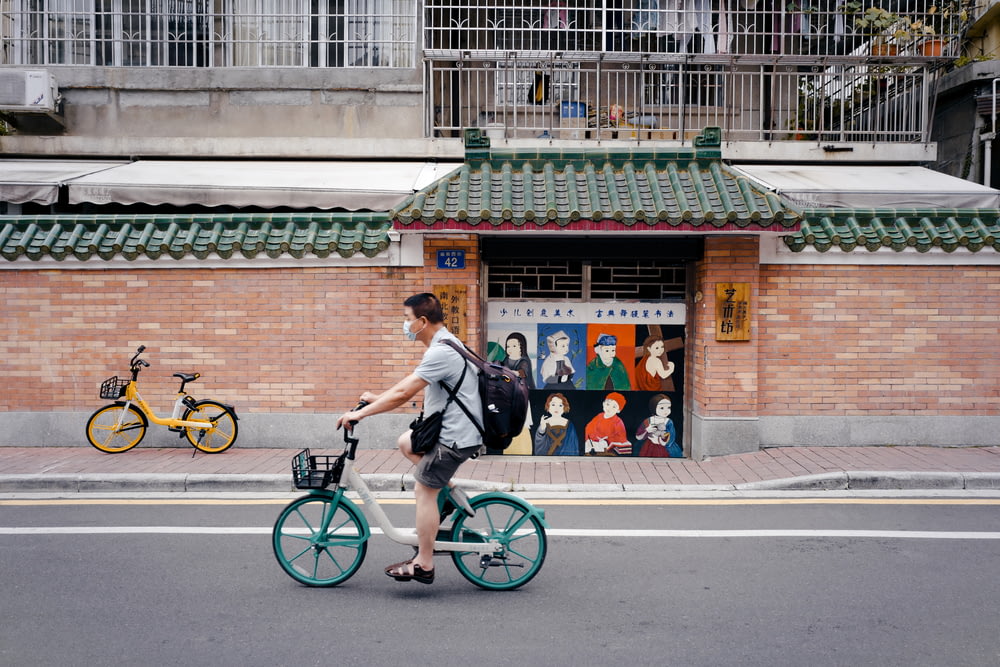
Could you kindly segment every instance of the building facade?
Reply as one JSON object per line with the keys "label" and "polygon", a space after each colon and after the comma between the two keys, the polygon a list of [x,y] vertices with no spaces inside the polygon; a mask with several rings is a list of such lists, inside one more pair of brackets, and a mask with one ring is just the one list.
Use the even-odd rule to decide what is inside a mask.
{"label": "building facade", "polygon": [[[5,300],[1,341],[9,387],[0,400],[0,445],[83,444],[86,416],[100,405],[96,387],[144,343],[155,366],[143,376],[154,406],[169,402],[173,372],[199,370],[207,393],[236,405],[243,421],[240,446],[324,446],[333,418],[365,390],[386,387],[420,356],[398,334],[402,298],[416,291],[434,291],[449,304],[449,325],[481,353],[522,367],[534,386],[531,422],[510,455],[716,456],[770,446],[880,444],[995,445],[1000,367],[988,348],[1000,318],[992,293],[1000,270],[1000,198],[991,172],[995,91],[990,7],[961,3],[738,3],[685,0],[453,3],[442,0],[354,0],[350,2],[163,0],[137,4],[114,0],[92,6],[6,0],[0,22],[5,47],[0,76],[0,109],[10,128],[0,139],[0,288]],[[379,445],[389,447],[411,416],[400,414],[374,425]],[[541,426],[565,422],[558,439]]]}

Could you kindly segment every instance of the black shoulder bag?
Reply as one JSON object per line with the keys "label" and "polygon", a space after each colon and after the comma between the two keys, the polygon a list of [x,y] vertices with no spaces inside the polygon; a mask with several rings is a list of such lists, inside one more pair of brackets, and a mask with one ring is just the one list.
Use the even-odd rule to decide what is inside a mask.
{"label": "black shoulder bag", "polygon": [[411,435],[411,451],[416,454],[423,454],[429,452],[439,441],[443,420],[443,415],[455,398],[455,394],[462,383],[466,374],[468,366],[463,360],[463,369],[459,381],[454,390],[449,389],[445,383],[440,383],[448,392],[449,396],[443,409],[432,414],[425,418],[422,410],[418,418],[410,423]]}

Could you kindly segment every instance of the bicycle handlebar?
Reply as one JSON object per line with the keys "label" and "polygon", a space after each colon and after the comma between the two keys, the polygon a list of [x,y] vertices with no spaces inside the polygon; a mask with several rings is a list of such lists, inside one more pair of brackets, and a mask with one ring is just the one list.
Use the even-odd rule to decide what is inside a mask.
{"label": "bicycle handlebar", "polygon": [[[359,439],[352,436],[354,426],[358,424],[358,420],[349,420],[346,427],[344,429],[344,436],[345,444],[348,445],[348,458],[354,460],[356,449],[359,443]],[[368,402],[362,400],[351,410],[348,412],[354,412],[368,405]]]}
{"label": "bicycle handlebar", "polygon": [[130,362],[130,370],[133,375],[133,379],[135,379],[141,367],[148,367],[150,366],[149,362],[139,358],[146,348],[144,345],[140,345],[137,349],[136,353],[132,358]]}
{"label": "bicycle handlebar", "polygon": [[[348,420],[344,426],[345,440],[349,442],[349,435],[353,432],[353,428],[358,424],[358,420]],[[350,413],[359,410],[369,404],[367,402],[362,400],[353,408],[348,411]],[[339,431],[340,426],[338,426]]]}
{"label": "bicycle handlebar", "polygon": [[[349,411],[350,412],[358,411],[369,404],[367,401],[361,400],[356,406]],[[353,430],[353,427],[359,422],[356,420],[349,420],[348,424],[350,428],[349,430]]]}

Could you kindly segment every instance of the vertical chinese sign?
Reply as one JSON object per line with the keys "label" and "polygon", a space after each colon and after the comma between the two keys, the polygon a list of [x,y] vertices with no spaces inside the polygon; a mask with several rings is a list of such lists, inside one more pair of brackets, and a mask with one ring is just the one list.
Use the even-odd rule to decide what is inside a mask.
{"label": "vertical chinese sign", "polygon": [[486,327],[488,358],[519,372],[529,385],[532,406],[525,429],[503,453],[507,455],[609,456],[620,457],[682,457],[684,346],[686,310],[682,302],[579,303],[498,301],[489,303]]}
{"label": "vertical chinese sign", "polygon": [[716,287],[716,341],[745,341],[750,340],[750,283],[718,283]]}
{"label": "vertical chinese sign", "polygon": [[467,285],[443,285],[434,287],[434,293],[442,305],[446,327],[461,340],[465,341],[467,332]]}

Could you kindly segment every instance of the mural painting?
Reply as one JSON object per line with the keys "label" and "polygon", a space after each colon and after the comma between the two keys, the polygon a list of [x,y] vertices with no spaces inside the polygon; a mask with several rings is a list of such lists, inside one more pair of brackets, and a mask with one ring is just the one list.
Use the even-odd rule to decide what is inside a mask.
{"label": "mural painting", "polygon": [[572,407],[566,396],[560,393],[548,394],[544,404],[544,412],[535,431],[533,454],[538,455],[553,455],[574,456],[582,454],[581,443],[574,424],[567,417]]}
{"label": "mural painting", "polygon": [[681,407],[683,403],[685,314],[684,303],[631,303],[491,302],[487,321],[488,357],[518,372],[530,386],[531,406],[525,428],[503,455],[676,458],[683,456]]}
{"label": "mural painting", "polygon": [[578,325],[538,325],[537,334],[538,356],[540,361],[539,374],[539,383],[542,388],[550,390],[573,390],[584,387],[584,378],[585,359],[584,351],[585,327]]}

